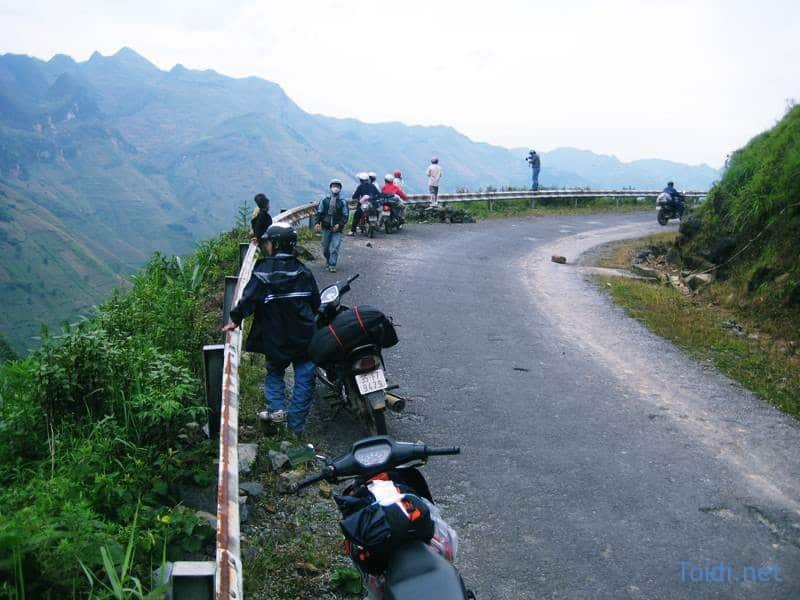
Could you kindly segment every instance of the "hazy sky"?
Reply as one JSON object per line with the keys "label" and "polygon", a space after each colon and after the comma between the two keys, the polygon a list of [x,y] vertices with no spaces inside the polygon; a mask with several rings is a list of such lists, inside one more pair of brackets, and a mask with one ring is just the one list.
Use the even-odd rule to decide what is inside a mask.
{"label": "hazy sky", "polygon": [[47,59],[60,51],[83,61],[95,50],[109,55],[127,44],[165,70],[178,63],[191,68],[211,68],[230,76],[256,75],[279,83],[304,110],[374,122],[394,120],[412,124],[447,124],[477,140],[513,147],[530,146],[544,151],[565,145],[616,155],[623,160],[654,157],[720,166],[725,156],[782,116],[788,98],[800,99],[800,1],[607,0],[603,1],[441,0],[391,2],[351,0],[295,0],[283,2],[235,0],[161,0],[113,1],[0,0],[0,52],[24,53]]}

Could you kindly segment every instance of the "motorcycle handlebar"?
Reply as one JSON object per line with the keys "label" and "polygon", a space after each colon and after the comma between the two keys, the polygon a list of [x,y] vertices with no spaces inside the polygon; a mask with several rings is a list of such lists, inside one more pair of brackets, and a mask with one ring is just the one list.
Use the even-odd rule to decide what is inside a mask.
{"label": "motorcycle handlebar", "polygon": [[329,466],[319,472],[304,479],[296,483],[291,486],[291,491],[296,492],[312,484],[322,480],[330,476],[333,472],[333,468]]}
{"label": "motorcycle handlebar", "polygon": [[439,448],[435,447],[431,448],[426,446],[425,451],[426,455],[430,456],[443,455],[455,455],[460,454],[460,447],[443,447]]}

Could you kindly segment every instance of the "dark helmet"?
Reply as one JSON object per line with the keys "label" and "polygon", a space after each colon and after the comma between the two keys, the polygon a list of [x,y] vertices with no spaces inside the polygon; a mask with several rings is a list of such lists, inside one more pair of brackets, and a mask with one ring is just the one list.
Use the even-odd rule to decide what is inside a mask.
{"label": "dark helmet", "polygon": [[273,223],[261,237],[262,241],[271,241],[274,249],[290,252],[294,249],[297,241],[297,235],[295,229],[287,223],[277,222],[279,223]]}
{"label": "dark helmet", "polygon": [[432,157],[431,162],[433,164],[438,164],[439,160],[438,157]]}
{"label": "dark helmet", "polygon": [[255,195],[254,200],[259,208],[267,208],[269,205],[269,199],[264,193],[260,193]]}
{"label": "dark helmet", "polygon": [[670,181],[668,183],[667,181],[667,186],[670,187],[674,187],[674,182]]}

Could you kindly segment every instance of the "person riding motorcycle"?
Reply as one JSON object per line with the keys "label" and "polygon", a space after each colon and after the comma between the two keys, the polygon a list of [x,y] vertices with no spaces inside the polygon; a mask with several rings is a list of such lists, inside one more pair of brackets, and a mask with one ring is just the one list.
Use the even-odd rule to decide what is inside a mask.
{"label": "person riding motorcycle", "polygon": [[363,213],[361,206],[360,201],[365,195],[370,197],[371,201],[375,201],[380,192],[376,186],[370,182],[368,173],[363,172],[356,174],[359,180],[359,184],[352,196],[352,199],[357,201],[356,209],[352,221],[349,236],[354,236],[358,225],[362,217]]}
{"label": "person riding motorcycle", "polygon": [[384,179],[385,183],[381,189],[381,193],[385,194],[396,195],[405,201],[409,198],[402,189],[401,187],[396,184],[395,180],[395,176],[392,174],[386,174]]}
{"label": "person riding motorcycle", "polygon": [[669,205],[673,207],[679,216],[683,215],[685,208],[684,202],[685,196],[676,190],[674,186],[674,182],[670,181],[662,191],[662,194],[668,194],[670,197]]}
{"label": "person riding motorcycle", "polygon": [[393,174],[393,181],[398,187],[402,189],[404,185],[402,174],[400,170],[395,170]]}

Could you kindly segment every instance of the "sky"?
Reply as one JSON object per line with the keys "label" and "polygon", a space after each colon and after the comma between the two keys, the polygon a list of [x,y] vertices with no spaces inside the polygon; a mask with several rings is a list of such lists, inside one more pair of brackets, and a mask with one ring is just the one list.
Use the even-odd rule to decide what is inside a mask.
{"label": "sky", "polygon": [[391,2],[352,0],[255,1],[251,0],[73,0],[0,0],[0,52],[22,53],[46,59],[59,52],[84,61],[96,50],[107,56],[128,45],[164,70],[179,63],[189,68],[210,69],[235,77],[258,76],[278,83],[304,111],[371,122],[398,121],[409,124],[450,125],[475,140],[511,147],[531,147],[543,152],[567,145],[630,160],[652,157],[720,167],[726,156],[783,116],[789,99],[800,99],[800,1],[688,0],[566,0],[559,2],[531,0],[439,0]]}

